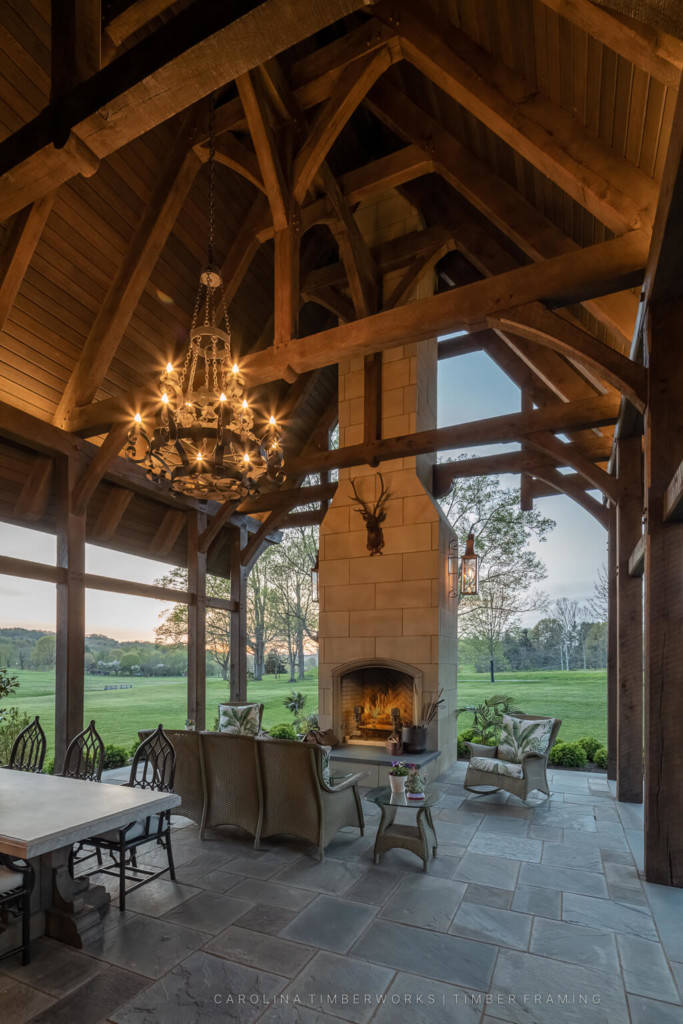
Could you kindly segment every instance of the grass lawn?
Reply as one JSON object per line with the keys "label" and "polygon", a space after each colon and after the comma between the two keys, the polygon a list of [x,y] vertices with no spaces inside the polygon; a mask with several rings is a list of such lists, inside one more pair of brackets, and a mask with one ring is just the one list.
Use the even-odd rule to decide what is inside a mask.
{"label": "grass lawn", "polygon": [[[186,717],[186,679],[182,677],[108,677],[85,675],[85,724],[93,717],[105,744],[117,744],[129,748],[136,737],[138,729],[156,727],[161,721],[167,728],[183,728]],[[55,672],[12,670],[21,680],[17,694],[5,702],[6,706],[15,705],[32,717],[38,714],[48,739],[47,762],[53,757]],[[307,695],[311,712],[317,707],[317,671],[292,685],[286,676],[266,676],[261,682],[250,682],[248,688],[249,700],[264,702],[264,726],[272,726],[281,722],[292,722],[292,716],[282,705],[282,699],[293,688]],[[221,679],[207,679],[207,726],[212,729],[219,702],[229,699],[228,684]],[[132,689],[104,690],[105,685],[115,685],[132,683]]]}
{"label": "grass lawn", "polygon": [[[463,666],[459,677],[458,700],[460,704],[478,703],[494,693],[511,694],[524,712],[563,718],[560,739],[573,740],[590,734],[606,742],[606,675],[605,671],[498,673],[493,685],[486,674],[476,674],[471,667]],[[85,681],[85,723],[94,718],[105,743],[131,747],[139,729],[154,727],[161,721],[167,728],[183,728],[186,715],[186,681],[184,677],[125,678],[87,675]],[[30,718],[38,714],[48,737],[48,762],[53,756],[54,717],[54,672],[15,671],[20,680],[18,694],[5,702],[26,711]],[[263,724],[267,727],[283,722],[292,722],[292,715],[282,707],[282,699],[293,688],[286,677],[266,676],[261,682],[249,682],[248,699],[265,703]],[[207,725],[212,728],[217,704],[228,697],[228,685],[221,679],[212,678],[207,681]],[[293,687],[308,695],[309,710],[317,708],[317,672],[313,671]],[[458,732],[469,727],[472,717],[464,714],[459,720]],[[104,690],[105,685],[132,683],[132,689]]]}
{"label": "grass lawn", "polygon": [[[535,672],[496,672],[496,682],[492,684],[487,674],[476,674],[469,666],[461,666],[458,685],[458,704],[477,704],[495,693],[514,696],[517,706],[525,713],[562,718],[559,740],[570,741],[586,736],[594,736],[606,743],[607,735],[607,680],[605,671]],[[471,725],[471,715],[461,715],[458,724],[459,733]]]}

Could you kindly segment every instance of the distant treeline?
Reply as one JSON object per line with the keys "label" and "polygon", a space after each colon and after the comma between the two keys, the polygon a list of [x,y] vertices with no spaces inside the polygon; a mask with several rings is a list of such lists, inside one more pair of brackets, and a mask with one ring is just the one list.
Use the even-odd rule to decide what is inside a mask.
{"label": "distant treeline", "polygon": [[[531,628],[512,628],[505,632],[495,651],[494,666],[499,671],[517,671],[605,669],[607,664],[607,624],[603,622],[577,621],[571,630],[557,618],[549,617],[540,620]],[[489,671],[490,653],[474,638],[461,638],[459,645],[459,659],[462,664],[473,665],[477,672]]]}

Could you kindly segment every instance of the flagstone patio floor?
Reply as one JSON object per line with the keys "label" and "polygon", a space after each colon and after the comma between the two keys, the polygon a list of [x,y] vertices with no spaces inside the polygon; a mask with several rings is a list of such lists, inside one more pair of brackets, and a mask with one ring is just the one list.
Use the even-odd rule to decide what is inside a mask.
{"label": "flagstone patio floor", "polygon": [[[177,818],[173,836],[178,881],[156,880],[131,895],[125,914],[111,906],[102,940],[82,953],[48,939],[37,940],[29,968],[10,960],[0,964],[0,1021],[4,1024],[192,1024],[209,1021],[273,1024],[330,1024],[335,1020],[382,1024],[537,1024],[683,1024],[683,890],[647,884],[642,879],[642,807],[618,803],[604,775],[555,771],[551,776],[552,800],[531,809],[506,793],[480,798],[463,791],[465,765],[460,763],[436,780],[445,797],[434,811],[440,849],[427,874],[412,853],[392,849],[376,867],[371,856],[379,810],[365,800],[366,836],[347,829],[329,845],[323,864],[307,845],[283,838],[256,852],[249,837],[230,829],[215,830],[201,843],[196,825]],[[116,881],[105,879],[115,896]]]}

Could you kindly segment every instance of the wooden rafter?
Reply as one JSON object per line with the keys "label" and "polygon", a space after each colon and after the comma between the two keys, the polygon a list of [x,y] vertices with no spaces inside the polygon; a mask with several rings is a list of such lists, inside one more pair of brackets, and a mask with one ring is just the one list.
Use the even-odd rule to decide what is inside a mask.
{"label": "wooden rafter", "polygon": [[[570,466],[586,480],[613,502],[618,501],[619,491],[619,483],[617,479],[593,463],[574,447],[565,443],[548,431],[540,431],[526,435],[525,442],[531,447],[554,456],[558,464]],[[565,448],[572,448],[571,452],[564,452]]]}
{"label": "wooden rafter", "polygon": [[55,414],[55,422],[62,427],[67,424],[71,410],[91,401],[106,375],[133,314],[189,190],[201,165],[199,158],[187,148],[190,122],[187,118],[179,130],[178,138],[112,284],[90,331]]}
{"label": "wooden rafter", "polygon": [[71,495],[72,512],[76,515],[84,514],[95,491],[111,463],[116,459],[124,444],[129,430],[129,424],[124,421],[113,425],[106,439],[98,449],[93,458],[76,483]]}
{"label": "wooden rafter", "polygon": [[4,328],[52,207],[55,193],[49,193],[17,214],[8,231],[0,259],[0,334]]}
{"label": "wooden rafter", "polygon": [[[554,469],[549,467],[544,469],[540,469],[537,476],[557,492],[565,494],[591,514],[606,530],[609,522],[609,511],[607,507],[585,492],[582,487],[578,486],[565,475]],[[535,498],[545,496],[534,489],[532,484],[532,493]]]}
{"label": "wooden rafter", "polygon": [[402,0],[396,3],[377,5],[374,12],[378,18],[397,22],[403,56],[435,84],[465,108],[541,172],[617,234],[642,227],[651,229],[658,191],[653,181],[609,147],[588,134],[572,115],[538,93],[532,93],[524,79],[468,39],[462,32],[439,20],[423,7],[418,11]]}
{"label": "wooden rafter", "polygon": [[[196,0],[172,20],[70,92],[61,106],[45,111],[0,144],[0,220],[5,219],[82,171],[93,173],[97,162],[255,66],[363,6],[365,0],[297,0],[296,5],[275,0],[242,0],[229,4],[209,4]],[[66,117],[71,129],[67,144],[61,150],[53,146],[55,122]]]}
{"label": "wooden rafter", "polygon": [[293,194],[296,202],[302,203],[321,165],[339,134],[371,87],[391,64],[391,57],[388,47],[384,47],[348,65],[339,78],[326,102],[318,110],[305,139],[295,159],[293,169]]}
{"label": "wooden rafter", "polygon": [[619,17],[587,0],[540,0],[544,5],[647,73],[668,86],[678,88],[683,67],[683,42],[642,22],[623,17]]}
{"label": "wooden rafter", "polygon": [[342,176],[340,182],[342,190],[349,203],[354,204],[419,177],[434,171],[434,162],[421,146],[411,144],[395,152],[380,158]]}
{"label": "wooden rafter", "polygon": [[172,6],[172,0],[136,0],[104,24],[103,37],[108,43],[114,49],[160,14]]}
{"label": "wooden rafter", "polygon": [[[432,163],[434,168],[447,182],[529,257],[537,261],[578,250],[579,246],[517,191],[447,131],[409,96],[396,88],[388,88],[385,83],[378,83],[366,99],[366,105],[399,136],[418,148]],[[585,308],[608,328],[619,335],[626,350],[630,347],[639,301],[631,292],[622,292],[586,301]],[[406,182],[411,179],[406,168]]]}
{"label": "wooden rafter", "polygon": [[96,520],[92,530],[93,536],[96,541],[107,541],[113,538],[134,495],[133,491],[126,488],[116,486],[111,488]]}
{"label": "wooden rafter", "polygon": [[[95,75],[101,68],[101,0],[51,0],[51,103],[55,103],[58,99],[79,84]],[[64,133],[60,142],[65,141],[68,136],[70,125],[65,121],[56,130]]]}
{"label": "wooden rafter", "polygon": [[160,521],[150,546],[152,552],[160,558],[169,554],[186,526],[187,522],[187,513],[174,509],[167,509]]}
{"label": "wooden rafter", "polygon": [[14,509],[16,516],[28,522],[37,522],[43,517],[49,499],[54,470],[54,459],[48,456],[38,456],[34,459],[31,469],[26,478]]}
{"label": "wooden rafter", "polygon": [[435,245],[431,250],[421,256],[415,258],[396,285],[394,289],[383,305],[384,310],[395,308],[407,301],[419,283],[454,246],[452,239],[444,243]]}
{"label": "wooden rafter", "polygon": [[513,295],[519,305],[540,300],[556,305],[567,305],[585,298],[637,283],[641,278],[647,255],[647,236],[639,231],[528,267],[522,267],[510,272],[427,298],[304,338],[276,350],[267,349],[243,361],[244,368],[253,384],[281,378],[283,373],[292,369],[298,372],[333,364],[348,356],[365,354],[461,330],[479,329],[486,325],[486,318]]}
{"label": "wooden rafter", "polygon": [[267,108],[259,75],[255,73],[248,73],[237,78],[237,86],[247,120],[272,216],[273,224],[276,232],[284,230],[288,227],[289,190]]}
{"label": "wooden rafter", "polygon": [[[225,133],[218,138],[215,143],[215,161],[233,170],[249,181],[262,192],[266,192],[257,157],[253,152],[231,133]],[[193,148],[202,161],[209,160],[209,148],[204,145],[198,145]]]}

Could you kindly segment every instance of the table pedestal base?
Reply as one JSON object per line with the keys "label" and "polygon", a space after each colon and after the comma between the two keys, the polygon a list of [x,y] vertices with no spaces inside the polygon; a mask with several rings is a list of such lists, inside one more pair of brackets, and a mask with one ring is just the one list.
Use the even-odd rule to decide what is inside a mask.
{"label": "table pedestal base", "polygon": [[398,805],[381,805],[381,818],[374,849],[374,862],[378,865],[381,854],[392,848],[399,848],[411,851],[423,860],[423,870],[427,871],[431,852],[436,858],[438,845],[430,807],[417,807],[416,826],[408,825],[394,824]]}
{"label": "table pedestal base", "polygon": [[88,878],[73,878],[69,871],[69,857],[71,846],[42,856],[40,860],[42,902],[45,913],[45,935],[81,949],[103,935],[103,919],[110,902],[110,897],[103,885],[91,885]]}

